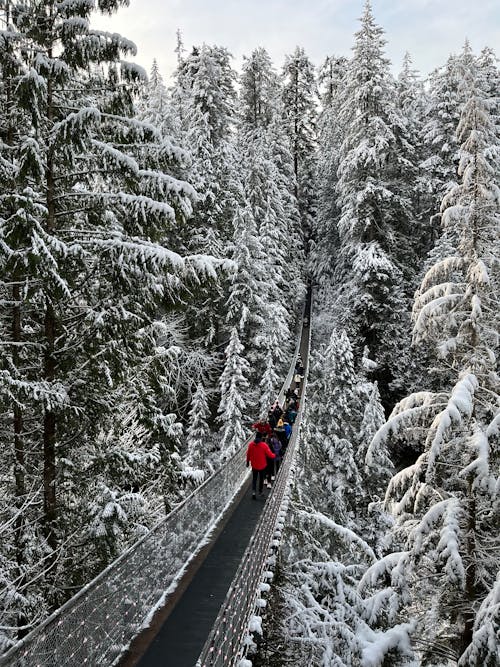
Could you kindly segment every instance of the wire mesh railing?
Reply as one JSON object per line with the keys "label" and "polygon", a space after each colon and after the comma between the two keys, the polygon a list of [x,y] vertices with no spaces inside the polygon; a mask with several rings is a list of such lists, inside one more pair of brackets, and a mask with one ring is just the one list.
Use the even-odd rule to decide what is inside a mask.
{"label": "wire mesh railing", "polygon": [[[275,481],[273,492],[268,498],[257,525],[247,548],[207,641],[196,664],[196,667],[237,667],[241,662],[247,649],[250,621],[258,606],[263,581],[265,577],[270,555],[276,536],[281,533],[280,526],[283,522],[287,507],[287,492],[291,483],[290,472],[294,464],[295,453],[300,437],[299,429],[305,402],[301,400],[296,422],[297,426],[294,430],[288,449]],[[306,368],[302,385],[301,399],[305,396],[311,333],[309,328],[307,342]]]}
{"label": "wire mesh railing", "polygon": [[[144,625],[144,620],[165,594],[173,592],[180,577],[189,563],[199,551],[250,474],[246,466],[246,442],[234,455],[144,537],[132,546],[66,603],[22,640],[0,657],[0,667],[72,667],[76,665],[109,666],[115,664]],[[292,380],[300,343],[300,335],[285,382],[277,399],[282,401],[286,390]]]}

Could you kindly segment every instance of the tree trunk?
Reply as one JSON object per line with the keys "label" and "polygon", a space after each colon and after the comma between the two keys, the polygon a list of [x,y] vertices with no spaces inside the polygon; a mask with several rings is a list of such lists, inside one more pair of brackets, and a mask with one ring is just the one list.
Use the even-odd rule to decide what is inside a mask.
{"label": "tree trunk", "polygon": [[[44,524],[45,536],[50,547],[55,550],[57,546],[56,527],[57,514],[56,497],[56,416],[52,408],[46,406],[44,415],[43,428],[43,452]],[[54,307],[50,294],[46,295],[44,327],[45,339],[44,362],[44,379],[50,384],[54,383],[56,367],[55,352],[56,322]],[[46,174],[46,181],[47,231],[53,234],[55,226],[55,184],[54,173],[55,165],[53,148],[49,147],[47,159]],[[50,76],[47,83],[47,109],[48,127],[51,128],[54,119],[53,82]],[[50,19],[52,18],[53,8],[52,2],[49,8]],[[48,59],[52,58],[52,49],[48,48]]]}
{"label": "tree trunk", "polygon": [[[13,421],[14,473],[16,518],[14,529],[15,557],[17,565],[17,578],[20,588],[24,585],[26,579],[23,575],[25,559],[24,542],[26,519],[23,513],[23,506],[26,500],[26,491],[25,448],[22,435],[23,431],[23,412],[19,402],[13,401]],[[12,286],[12,343],[12,364],[17,375],[19,375],[20,362],[20,345],[22,341],[21,292],[21,275],[15,265],[11,273]],[[13,147],[15,136],[15,119],[13,115],[15,111],[12,94],[12,82],[14,73],[8,64],[4,70],[5,107],[7,115],[6,144]],[[5,26],[10,26],[10,3],[6,1],[4,9]],[[27,618],[23,613],[19,613],[17,620],[18,627],[27,626]],[[18,638],[20,639],[26,634],[28,630],[18,630]]]}
{"label": "tree trunk", "polygon": [[[19,586],[23,586],[25,579],[23,572],[23,567],[25,562],[24,549],[25,517],[23,513],[23,505],[26,499],[25,462],[25,449],[22,435],[23,429],[23,412],[18,402],[14,402],[13,409],[13,423],[15,463],[14,468],[16,507],[17,514],[15,524],[14,535]],[[16,272],[14,272],[12,294],[13,301],[12,318],[12,336],[14,344],[12,355],[13,368],[18,369],[20,364],[19,353],[19,344],[22,339],[21,316],[21,292],[19,280]],[[20,613],[17,620],[18,626],[22,628],[27,625],[27,619],[25,615]],[[18,638],[20,639],[26,634],[27,630],[18,630]]]}
{"label": "tree trunk", "polygon": [[478,595],[476,580],[476,560],[477,556],[476,549],[476,502],[472,485],[472,479],[468,479],[468,506],[467,529],[467,551],[465,586],[464,596],[463,629],[459,641],[459,655],[461,656],[472,641],[473,635],[474,615],[474,605]]}

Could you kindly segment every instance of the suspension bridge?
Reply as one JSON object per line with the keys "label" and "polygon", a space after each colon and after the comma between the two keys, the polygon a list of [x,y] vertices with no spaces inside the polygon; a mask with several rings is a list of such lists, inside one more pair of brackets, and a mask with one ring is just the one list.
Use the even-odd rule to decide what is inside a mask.
{"label": "suspension bridge", "polygon": [[[74,667],[84,665],[96,667],[236,667],[243,664],[255,625],[259,623],[286,517],[295,456],[300,438],[300,426],[304,401],[300,400],[300,407],[286,454],[272,488],[263,500],[252,502],[249,495],[250,472],[246,465],[247,443],[231,458],[145,536],[131,547],[72,598],[0,658],[0,667]],[[311,329],[302,323],[310,322],[311,300],[309,294],[305,304],[296,346],[287,377],[277,398],[283,404],[286,390],[292,382],[299,352],[306,368],[301,388],[302,399],[306,388]]]}

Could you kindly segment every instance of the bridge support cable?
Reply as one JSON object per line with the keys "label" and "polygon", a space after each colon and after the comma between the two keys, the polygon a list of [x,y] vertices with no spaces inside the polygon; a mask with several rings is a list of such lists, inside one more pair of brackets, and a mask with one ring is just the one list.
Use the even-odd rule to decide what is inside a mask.
{"label": "bridge support cable", "polygon": [[[252,618],[257,618],[263,601],[262,595],[266,587],[266,580],[274,576],[270,568],[274,561],[274,552],[279,543],[287,511],[297,449],[300,439],[300,424],[303,413],[308,371],[311,330],[310,325],[308,330],[303,329],[301,350],[305,365],[304,379],[301,386],[300,405],[295,427],[285,456],[275,481],[273,492],[268,498],[257,525],[206,643],[197,662],[195,667],[239,667],[247,651]],[[309,307],[305,312],[309,322],[311,304],[309,300]]]}
{"label": "bridge support cable", "polygon": [[[0,667],[73,667],[82,665],[109,667],[117,663],[133,639],[146,626],[151,610],[159,607],[176,588],[180,579],[210,537],[233,500],[248,480],[250,472],[246,465],[247,441],[226,463],[195,490],[146,535],[132,546],[66,603],[20,641],[0,657]],[[302,338],[302,322],[301,318],[297,344],[286,379],[277,399],[281,402],[292,381]]]}

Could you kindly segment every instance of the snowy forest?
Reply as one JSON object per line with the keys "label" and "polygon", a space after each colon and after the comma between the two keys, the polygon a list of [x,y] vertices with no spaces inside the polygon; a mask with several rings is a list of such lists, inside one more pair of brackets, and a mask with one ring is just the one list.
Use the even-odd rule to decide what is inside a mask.
{"label": "snowy forest", "polygon": [[494,51],[488,46],[476,54],[464,38],[464,48],[428,75],[417,72],[408,53],[401,72],[395,76],[385,52],[386,41],[368,0],[363,6],[350,57],[331,55],[318,67],[299,46],[276,66],[262,46],[247,55],[238,73],[225,46],[202,44],[187,49],[178,31],[176,73],[166,82],[155,61],[149,74],[132,62],[137,47],[125,37],[92,28],[94,11],[113,15],[127,0],[0,0],[0,654],[28,633],[148,531],[243,444],[254,420],[267,414],[288,369],[308,284],[313,286],[312,352],[297,468],[282,548],[254,664],[259,667],[423,666],[498,667],[500,615],[499,403],[497,365],[499,320],[500,138],[500,72]]}

